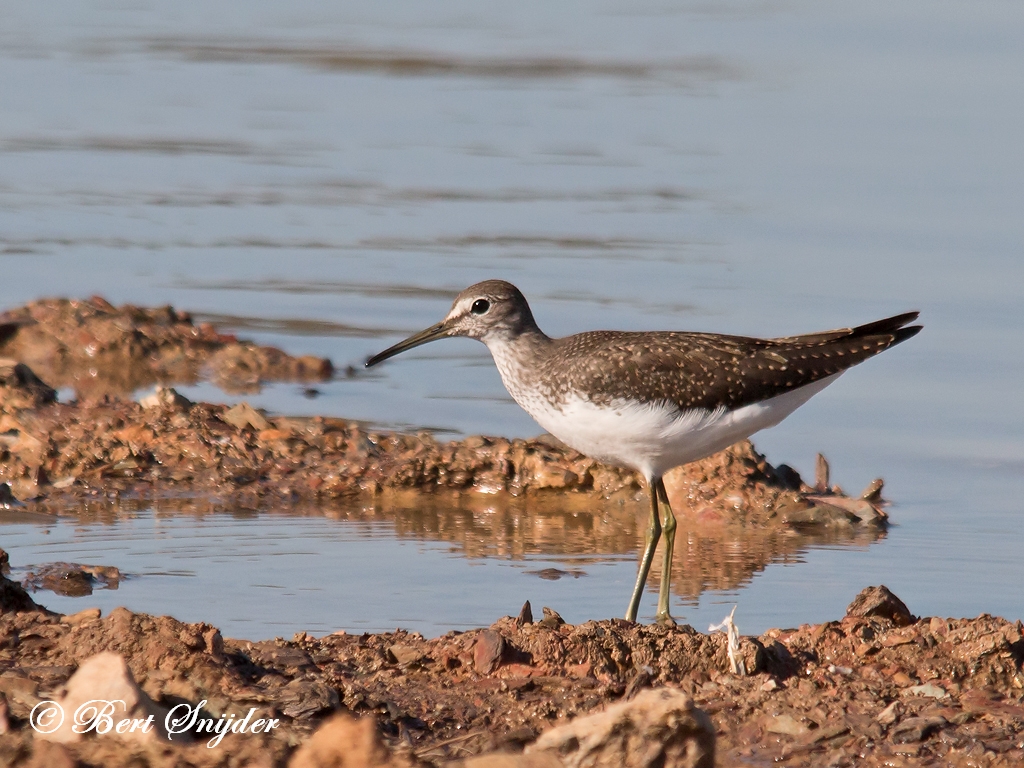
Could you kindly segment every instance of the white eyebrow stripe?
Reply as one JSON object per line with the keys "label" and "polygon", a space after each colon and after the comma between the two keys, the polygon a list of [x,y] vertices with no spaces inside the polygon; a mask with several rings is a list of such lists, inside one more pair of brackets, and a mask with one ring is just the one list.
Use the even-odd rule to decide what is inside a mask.
{"label": "white eyebrow stripe", "polygon": [[475,301],[476,297],[467,297],[458,301],[452,308],[446,317],[446,320],[466,314],[469,312],[473,302]]}

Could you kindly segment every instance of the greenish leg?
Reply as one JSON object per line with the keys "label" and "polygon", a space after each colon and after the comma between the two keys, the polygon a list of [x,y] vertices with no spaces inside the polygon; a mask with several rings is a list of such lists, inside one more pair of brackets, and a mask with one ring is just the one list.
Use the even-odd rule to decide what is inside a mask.
{"label": "greenish leg", "polygon": [[669,609],[671,578],[671,571],[673,560],[674,540],[676,529],[676,520],[670,505],[663,481],[659,478],[651,492],[657,499],[661,515],[661,526],[664,532],[663,563],[656,621],[660,624],[676,625],[671,616]]}
{"label": "greenish leg", "polygon": [[625,617],[628,621],[635,621],[655,550],[661,534],[661,527],[659,515],[658,497],[656,487],[662,481],[658,479],[649,481],[651,504],[650,520],[645,535],[645,546],[634,590]]}

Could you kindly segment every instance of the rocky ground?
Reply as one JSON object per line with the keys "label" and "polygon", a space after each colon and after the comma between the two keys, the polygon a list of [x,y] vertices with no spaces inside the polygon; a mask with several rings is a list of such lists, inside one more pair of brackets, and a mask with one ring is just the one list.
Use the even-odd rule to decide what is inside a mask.
{"label": "rocky ground", "polygon": [[[718,765],[857,766],[1016,766],[1024,764],[1024,641],[1021,624],[986,616],[973,619],[915,618],[884,587],[864,591],[841,620],[740,639],[733,656],[745,665],[745,673],[732,673],[726,635],[608,620],[569,626],[552,615],[536,623],[529,614],[501,619],[489,628],[428,639],[405,632],[371,635],[336,634],[252,642],[223,639],[215,627],[117,610],[102,618],[96,609],[62,617],[36,607],[16,583],[3,580],[0,663],[0,764],[48,766],[428,766],[709,765],[714,750]],[[32,731],[27,719],[41,700],[56,700],[68,707],[97,696],[127,700],[136,713],[155,713],[160,724],[172,706],[203,704],[205,716],[215,721],[233,715],[280,720],[271,734],[229,734],[211,748],[207,732],[187,742],[154,733],[137,736],[55,734],[53,742]],[[600,717],[617,719],[612,729]]]}
{"label": "rocky ground", "polygon": [[144,308],[128,305],[116,307],[97,295],[87,300],[45,299],[0,314],[0,357],[24,362],[51,386],[74,388],[79,397],[100,397],[106,394],[129,395],[135,390],[155,384],[192,383],[205,376],[229,392],[254,392],[262,381],[289,380],[313,382],[329,378],[333,371],[329,360],[308,356],[295,358],[275,348],[262,347],[219,332],[209,323],[194,325],[190,314],[176,311],[172,307]]}
{"label": "rocky ground", "polygon": [[[69,766],[438,766],[701,765],[748,765],[1024,765],[1024,641],[1021,624],[985,616],[974,619],[916,618],[884,588],[867,589],[837,621],[729,641],[725,635],[607,620],[569,627],[552,611],[536,622],[529,607],[486,628],[428,640],[415,634],[299,636],[256,643],[224,639],[215,627],[117,610],[104,617],[95,609],[64,617],[40,608],[18,583],[2,577],[0,594],[0,765]],[[295,358],[220,334],[171,309],[115,308],[98,297],[85,302],[47,300],[0,316],[0,450],[0,504],[48,514],[93,514],[98,507],[174,499],[259,509],[269,502],[335,510],[346,500],[388,498],[391,503],[425,507],[442,493],[461,499],[471,513],[476,499],[503,499],[518,521],[547,508],[617,510],[631,520],[643,515],[642,492],[634,475],[598,464],[548,440],[509,440],[479,437],[444,444],[429,436],[379,433],[340,419],[271,417],[250,407],[187,402],[169,386],[202,375],[219,380],[232,370],[246,387],[274,377],[302,379],[329,374],[330,362]],[[678,593],[737,583],[808,533],[838,540],[870,540],[885,533],[879,481],[855,499],[830,485],[824,460],[812,486],[784,465],[775,468],[746,443],[673,473],[666,482],[683,531],[697,531],[677,554]],[[149,733],[75,735],[69,722],[45,739],[28,724],[54,700],[69,709],[96,697],[123,700],[138,719],[151,715],[158,726]],[[209,733],[189,741],[160,732],[167,710],[200,707],[206,724],[238,722],[251,708],[259,721],[279,721],[269,732],[229,734],[209,748]],[[116,569],[58,563],[25,576],[30,587],[87,595],[98,579],[119,579]],[[595,521],[581,537],[597,547],[635,547],[637,528],[619,528],[615,543]],[[737,558],[731,530],[744,529],[747,559]],[[138,402],[130,397],[140,383],[166,386]],[[52,384],[76,387],[76,399],[58,403]],[[463,536],[459,526],[438,517],[437,527]]]}

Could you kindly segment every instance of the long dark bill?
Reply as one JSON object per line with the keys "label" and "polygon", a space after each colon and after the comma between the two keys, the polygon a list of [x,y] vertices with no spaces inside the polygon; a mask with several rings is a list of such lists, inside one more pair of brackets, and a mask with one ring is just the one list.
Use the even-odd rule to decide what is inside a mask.
{"label": "long dark bill", "polygon": [[368,359],[365,364],[366,367],[371,367],[402,352],[440,338],[448,336],[447,326],[442,322],[428,328],[404,340]]}

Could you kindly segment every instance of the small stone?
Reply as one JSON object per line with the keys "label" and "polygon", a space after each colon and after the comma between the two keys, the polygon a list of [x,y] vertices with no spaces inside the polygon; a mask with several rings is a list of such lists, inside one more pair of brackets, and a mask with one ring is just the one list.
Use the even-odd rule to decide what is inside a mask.
{"label": "small stone", "polygon": [[853,499],[835,494],[824,495],[808,494],[803,497],[814,506],[803,513],[805,519],[801,520],[799,516],[791,514],[786,517],[791,523],[804,522],[835,525],[882,524],[887,520],[887,515],[878,508],[863,499]]}
{"label": "small stone", "polygon": [[676,768],[712,768],[714,764],[715,738],[714,727],[706,713],[695,707],[691,697],[676,689],[661,688],[641,691],[632,701],[613,704],[601,712],[581,717],[543,733],[534,743],[526,748],[525,754],[549,753],[560,758],[564,765],[630,768],[655,765],[672,766]]}
{"label": "small stone", "polygon": [[844,735],[850,731],[850,726],[845,723],[835,723],[828,725],[824,725],[811,733],[806,741],[811,744],[823,742]]}
{"label": "small stone", "polygon": [[536,575],[545,580],[556,581],[565,576],[571,575],[570,572],[555,568],[547,568],[535,571],[526,571],[532,575]]}
{"label": "small stone", "polygon": [[92,577],[83,570],[67,570],[57,573],[47,573],[43,578],[43,589],[51,590],[55,594],[70,597],[81,597],[92,594]]}
{"label": "small stone", "polygon": [[420,650],[412,646],[401,644],[395,644],[390,647],[389,651],[396,663],[402,666],[407,666],[419,662],[425,658],[425,654]]}
{"label": "small stone", "polygon": [[540,625],[550,628],[556,628],[566,623],[565,622],[558,612],[548,607],[544,606],[542,609],[543,619],[541,620]]}
{"label": "small stone", "polygon": [[10,483],[0,483],[0,509],[9,509],[13,507],[20,506],[21,502],[16,499],[12,491]]}
{"label": "small stone", "polygon": [[907,606],[884,585],[864,589],[847,608],[846,616],[867,617],[875,616],[889,619],[899,626],[909,625],[915,621],[915,617],[911,614]]}
{"label": "small stone", "polygon": [[[105,651],[86,659],[66,683],[66,692],[57,703],[65,713],[73,713],[88,702],[102,701],[125,702],[110,714],[115,725],[125,719],[145,719],[152,715],[152,725],[147,732],[137,728],[121,734],[111,731],[110,735],[129,740],[163,742],[169,738],[163,726],[166,711],[155,703],[138,687],[124,658],[120,654]],[[74,730],[74,717],[65,717],[61,725],[50,733],[38,733],[36,737],[59,743],[71,743],[81,741],[84,735]]]}
{"label": "small stone", "polygon": [[76,625],[90,621],[96,620],[101,617],[101,608],[88,608],[73,614],[61,616],[60,621],[65,624]]}
{"label": "small stone", "polygon": [[788,524],[797,526],[806,525],[829,527],[837,527],[852,526],[858,522],[858,518],[838,505],[827,502],[823,499],[832,499],[832,496],[814,496],[808,495],[802,498],[812,504],[796,508],[787,509],[784,515],[784,519]]}
{"label": "small stone", "polygon": [[896,646],[909,644],[914,642],[914,637],[903,635],[898,635],[894,634],[886,637],[880,642],[882,646],[891,648]]}
{"label": "small stone", "polygon": [[93,588],[117,589],[122,578],[120,570],[113,566],[86,565],[75,563],[57,562],[39,566],[27,574],[22,584],[34,590],[46,589],[62,595],[76,597],[92,594]]}
{"label": "small stone", "polygon": [[174,389],[169,387],[157,386],[154,392],[139,399],[139,403],[144,409],[161,408],[168,408],[181,411],[187,410],[192,407],[193,403]]}
{"label": "small stone", "polygon": [[29,366],[12,359],[0,359],[0,410],[14,411],[24,409],[30,410],[57,401],[57,392],[42,381]]}
{"label": "small stone", "polygon": [[398,768],[410,765],[407,761],[391,754],[384,745],[372,717],[357,719],[345,714],[338,714],[326,721],[293,755],[288,763],[288,768],[342,768],[349,767]]}
{"label": "small stone", "polygon": [[270,442],[287,439],[293,435],[290,431],[274,428],[270,428],[259,431],[258,438],[261,442]]}
{"label": "small stone", "polygon": [[258,432],[268,429],[270,425],[264,416],[245,402],[241,402],[220,414],[221,420],[238,429],[252,428]]}
{"label": "small stone", "polygon": [[500,634],[492,630],[484,630],[478,635],[473,649],[474,665],[478,673],[486,675],[490,674],[500,666],[502,656],[505,649],[505,640]]}
{"label": "small stone", "polygon": [[782,714],[776,716],[767,718],[764,727],[767,732],[792,736],[800,736],[809,732],[809,728],[788,714]]}
{"label": "small stone", "polygon": [[900,687],[905,688],[914,684],[915,681],[908,675],[902,671],[898,671],[892,675],[891,679],[894,684]]}
{"label": "small stone", "polygon": [[948,723],[942,716],[933,716],[931,717],[916,717],[908,718],[902,721],[891,730],[891,738],[894,744],[907,744],[921,741],[931,734],[939,730]]}
{"label": "small stone", "polygon": [[820,493],[827,493],[830,487],[830,468],[827,459],[820,453],[817,454],[815,473],[815,489]]}
{"label": "small stone", "polygon": [[878,714],[875,719],[880,724],[884,726],[889,726],[897,720],[902,709],[902,704],[898,701],[893,701]]}
{"label": "small stone", "polygon": [[517,627],[521,627],[527,624],[533,624],[533,619],[532,608],[529,600],[526,600],[516,620]]}
{"label": "small stone", "polygon": [[14,581],[0,574],[0,614],[5,614],[9,612],[37,611],[43,609],[34,602],[20,583]]}
{"label": "small stone", "polygon": [[865,489],[861,494],[860,498],[870,503],[878,503],[883,501],[881,495],[884,485],[884,480],[881,478],[875,478]]}
{"label": "small stone", "polygon": [[216,628],[209,628],[203,635],[206,650],[212,657],[219,658],[223,655],[224,647],[224,642],[220,630]]}
{"label": "small stone", "polygon": [[653,679],[653,669],[647,666],[638,669],[628,683],[623,696],[623,700],[632,700],[641,690],[651,687]]}
{"label": "small stone", "polygon": [[857,645],[855,649],[856,655],[863,657],[877,652],[880,650],[880,646],[874,642],[866,642]]}
{"label": "small stone", "polygon": [[947,693],[942,687],[929,683],[918,685],[914,685],[907,688],[903,691],[903,695],[909,696],[913,695],[930,697],[938,699],[946,697]]}
{"label": "small stone", "polygon": [[20,502],[27,502],[39,499],[43,495],[37,479],[33,477],[21,477],[12,480],[9,487],[12,495]]}
{"label": "small stone", "polygon": [[320,681],[297,678],[282,687],[277,693],[277,700],[274,705],[284,714],[293,718],[307,718],[325,711],[330,711],[338,708],[340,701],[336,691]]}
{"label": "small stone", "polygon": [[929,631],[934,635],[938,637],[945,637],[949,632],[949,626],[947,621],[939,617],[932,617],[929,621]]}

